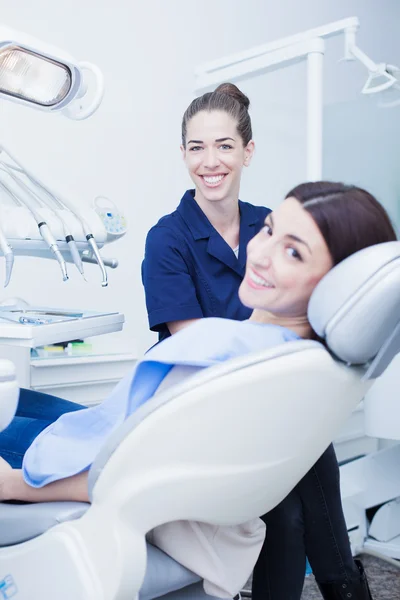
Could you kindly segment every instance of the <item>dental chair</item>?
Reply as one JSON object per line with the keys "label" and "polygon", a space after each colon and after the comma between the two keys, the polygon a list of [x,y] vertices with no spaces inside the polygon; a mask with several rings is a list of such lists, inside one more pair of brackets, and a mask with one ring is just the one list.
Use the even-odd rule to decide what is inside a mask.
{"label": "dental chair", "polygon": [[146,545],[146,534],[160,524],[178,520],[194,520],[220,525],[240,524],[269,511],[281,501],[318,459],[370,387],[373,380],[382,374],[400,348],[400,242],[392,242],[366,249],[345,260],[327,274],[314,291],[309,308],[309,316],[314,329],[326,344],[308,340],[289,342],[276,348],[242,357],[202,371],[153,397],[112,434],[91,467],[89,478],[91,503],[0,504],[0,598],[23,600],[129,600],[165,595],[167,599],[207,597],[196,584],[187,589],[184,578],[179,591],[171,584],[145,591],[147,549],[151,562],[154,549]]}

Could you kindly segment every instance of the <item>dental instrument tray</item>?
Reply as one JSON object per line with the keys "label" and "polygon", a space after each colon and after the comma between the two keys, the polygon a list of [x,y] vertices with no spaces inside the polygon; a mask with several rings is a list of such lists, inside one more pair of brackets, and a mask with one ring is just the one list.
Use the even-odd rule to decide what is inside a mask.
{"label": "dental instrument tray", "polygon": [[0,306],[0,343],[10,343],[32,347],[59,342],[65,342],[121,330],[124,322],[124,315],[117,312],[99,312],[88,310],[62,309],[49,307],[23,306],[14,305],[10,306]]}

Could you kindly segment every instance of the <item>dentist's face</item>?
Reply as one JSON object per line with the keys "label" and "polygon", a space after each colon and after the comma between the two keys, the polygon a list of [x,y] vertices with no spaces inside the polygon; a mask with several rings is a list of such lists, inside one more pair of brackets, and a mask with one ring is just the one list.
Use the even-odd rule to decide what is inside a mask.
{"label": "dentist's face", "polygon": [[196,188],[196,194],[209,201],[218,201],[231,197],[237,200],[239,193],[241,175],[243,167],[249,165],[254,149],[254,142],[250,141],[245,148],[237,129],[237,122],[224,111],[200,111],[189,121],[187,126],[186,147],[180,147],[190,176]]}
{"label": "dentist's face", "polygon": [[265,310],[278,316],[293,317],[306,316],[308,303],[312,292],[319,281],[332,267],[332,260],[326,243],[315,221],[296,199],[288,198],[274,212],[267,216],[264,227],[247,245],[247,260],[245,276],[239,290],[240,299],[246,306]]}

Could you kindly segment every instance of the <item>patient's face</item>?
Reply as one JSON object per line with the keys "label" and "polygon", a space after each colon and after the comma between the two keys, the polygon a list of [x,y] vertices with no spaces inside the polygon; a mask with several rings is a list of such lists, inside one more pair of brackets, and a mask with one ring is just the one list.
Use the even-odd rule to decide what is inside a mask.
{"label": "patient's face", "polygon": [[247,260],[245,276],[239,290],[240,299],[248,307],[266,310],[278,316],[291,317],[301,317],[306,315],[308,303],[312,292],[318,282],[332,267],[332,260],[326,243],[318,227],[310,215],[295,198],[287,198],[274,212],[267,216],[264,227],[250,242],[247,247]]}

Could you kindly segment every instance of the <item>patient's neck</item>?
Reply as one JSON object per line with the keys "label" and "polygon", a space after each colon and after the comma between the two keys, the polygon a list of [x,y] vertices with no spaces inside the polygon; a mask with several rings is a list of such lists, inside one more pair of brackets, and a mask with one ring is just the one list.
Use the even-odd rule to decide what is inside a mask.
{"label": "patient's neck", "polygon": [[271,324],[284,327],[293,331],[302,338],[311,338],[313,335],[313,331],[308,320],[306,315],[303,316],[293,317],[277,315],[260,309],[254,309],[249,321],[267,324]]}

